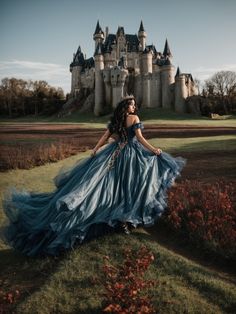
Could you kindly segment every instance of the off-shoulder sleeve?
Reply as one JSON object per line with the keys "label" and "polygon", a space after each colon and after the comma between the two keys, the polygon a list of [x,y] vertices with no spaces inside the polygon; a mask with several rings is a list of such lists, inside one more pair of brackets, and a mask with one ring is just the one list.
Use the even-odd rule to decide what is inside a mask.
{"label": "off-shoulder sleeve", "polygon": [[142,122],[138,122],[138,123],[133,124],[133,126],[132,126],[134,130],[140,128],[140,129],[144,129],[143,123]]}
{"label": "off-shoulder sleeve", "polygon": [[107,129],[111,132],[109,133],[114,133],[114,129],[111,122],[108,122],[107,125]]}

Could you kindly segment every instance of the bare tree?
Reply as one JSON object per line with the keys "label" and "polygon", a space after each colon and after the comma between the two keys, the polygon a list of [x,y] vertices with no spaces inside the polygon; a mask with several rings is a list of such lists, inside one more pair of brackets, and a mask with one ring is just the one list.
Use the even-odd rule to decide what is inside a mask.
{"label": "bare tree", "polygon": [[236,72],[230,71],[222,71],[215,73],[211,78],[205,81],[205,86],[204,91],[206,92],[207,96],[217,97],[221,102],[222,106],[223,106],[226,113],[229,111],[233,110],[236,100]]}
{"label": "bare tree", "polygon": [[198,92],[198,95],[200,95],[202,90],[202,83],[200,79],[196,78],[194,78],[194,83]]}
{"label": "bare tree", "polygon": [[205,82],[212,88],[213,88],[214,94],[223,98],[225,96],[230,96],[234,93],[236,92],[236,72],[230,71],[222,71],[215,73],[210,79]]}

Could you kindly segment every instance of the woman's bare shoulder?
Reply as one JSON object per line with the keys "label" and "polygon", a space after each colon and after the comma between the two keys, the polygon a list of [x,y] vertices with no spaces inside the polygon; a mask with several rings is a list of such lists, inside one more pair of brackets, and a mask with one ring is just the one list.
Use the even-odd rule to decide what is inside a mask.
{"label": "woman's bare shoulder", "polygon": [[136,115],[128,115],[126,121],[126,126],[129,127],[134,124],[139,122],[139,117]]}
{"label": "woman's bare shoulder", "polygon": [[133,121],[131,122],[136,123],[140,122],[140,120],[138,116],[139,115],[130,115],[126,118],[128,118],[128,121]]}
{"label": "woman's bare shoulder", "polygon": [[141,122],[140,121],[139,116],[138,115],[134,115],[135,119],[134,117],[134,122],[137,123]]}

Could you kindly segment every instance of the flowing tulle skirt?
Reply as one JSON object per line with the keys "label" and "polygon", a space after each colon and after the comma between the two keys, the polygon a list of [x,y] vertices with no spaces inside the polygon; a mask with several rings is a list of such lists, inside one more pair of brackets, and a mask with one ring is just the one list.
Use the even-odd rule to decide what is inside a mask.
{"label": "flowing tulle skirt", "polygon": [[66,171],[61,172],[54,178],[55,190],[50,193],[40,193],[12,190],[5,197],[3,204],[4,210],[10,222],[5,231],[5,238],[8,244],[26,255],[47,254],[55,255],[66,249],[69,249],[82,242],[90,235],[93,230],[95,235],[96,228],[103,226],[115,227],[121,222],[129,222],[135,227],[139,225],[152,225],[157,218],[161,216],[167,205],[167,191],[181,171],[186,161],[181,157],[175,158],[164,152],[158,156],[144,148],[137,140],[133,139],[124,145],[114,142],[106,145],[93,157],[86,158],[78,162],[71,168]]}

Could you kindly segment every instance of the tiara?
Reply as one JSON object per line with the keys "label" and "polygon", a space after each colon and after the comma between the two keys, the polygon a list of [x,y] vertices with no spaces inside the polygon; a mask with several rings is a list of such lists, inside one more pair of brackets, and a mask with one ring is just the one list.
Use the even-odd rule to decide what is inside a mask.
{"label": "tiara", "polygon": [[128,95],[127,93],[123,98],[122,96],[122,100],[135,99],[134,95],[132,94]]}

